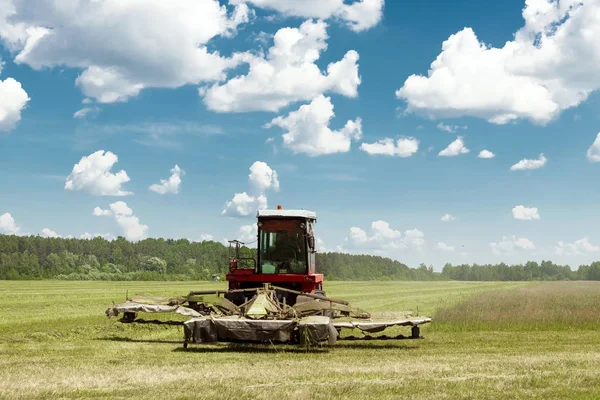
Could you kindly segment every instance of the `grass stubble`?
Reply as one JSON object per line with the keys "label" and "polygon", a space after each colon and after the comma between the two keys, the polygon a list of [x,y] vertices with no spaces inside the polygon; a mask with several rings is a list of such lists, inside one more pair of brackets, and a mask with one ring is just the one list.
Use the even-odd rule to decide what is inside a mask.
{"label": "grass stubble", "polygon": [[127,289],[130,294],[185,294],[188,290],[222,287],[223,283],[103,282],[0,282],[0,398],[131,398],[164,399],[205,398],[236,399],[429,398],[451,399],[458,398],[600,398],[600,284],[591,282],[522,283],[474,282],[327,282],[328,295],[349,300],[354,305],[375,312],[412,310],[435,318],[434,322],[421,330],[426,339],[417,341],[338,342],[334,348],[305,349],[279,345],[204,345],[182,350],[182,327],[123,324],[106,318],[103,313],[112,300],[121,302]]}

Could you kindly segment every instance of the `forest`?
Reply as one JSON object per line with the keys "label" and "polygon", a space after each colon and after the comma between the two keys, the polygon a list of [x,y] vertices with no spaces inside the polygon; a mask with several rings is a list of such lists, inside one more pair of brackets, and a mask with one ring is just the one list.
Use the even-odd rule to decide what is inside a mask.
{"label": "forest", "polygon": [[[71,280],[209,280],[216,276],[223,279],[228,267],[229,248],[216,241],[192,242],[186,239],[173,239],[151,238],[136,242],[131,242],[122,237],[110,241],[100,237],[89,239],[61,238],[48,238],[37,236],[0,235],[0,280],[56,279]],[[378,256],[330,252],[316,254],[317,271],[324,274],[327,280],[436,280],[495,281],[568,280],[600,280],[600,262],[594,262],[590,265],[580,265],[576,271],[567,265],[558,265],[549,261],[531,262],[515,265],[500,264],[490,265],[446,264],[441,272],[434,272],[433,267],[421,264],[416,268],[411,268],[398,261]],[[242,256],[253,257],[256,250],[243,247]]]}

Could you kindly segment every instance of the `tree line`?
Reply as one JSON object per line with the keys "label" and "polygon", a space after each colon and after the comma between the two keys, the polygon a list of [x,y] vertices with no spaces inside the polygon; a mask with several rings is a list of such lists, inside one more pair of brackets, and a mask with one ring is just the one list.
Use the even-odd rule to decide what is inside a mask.
{"label": "tree line", "polygon": [[[229,250],[227,246],[215,241],[192,242],[186,239],[173,239],[151,238],[133,243],[122,237],[109,241],[101,237],[90,239],[60,238],[48,238],[33,236],[0,235],[0,280],[38,279],[89,280],[211,280],[215,275],[223,279],[228,267]],[[349,254],[333,252],[316,254],[317,271],[324,274],[327,280],[468,280],[475,281],[558,280],[600,280],[600,262],[580,266],[577,271],[572,271],[568,265],[557,265],[549,261],[531,262],[521,265],[507,265],[503,263],[491,265],[446,264],[441,272],[434,272],[433,267],[422,264],[416,268],[411,268],[398,261],[378,256]],[[245,247],[241,249],[243,257],[255,257],[256,250]]]}
{"label": "tree line", "polygon": [[593,262],[589,265],[580,265],[577,270],[572,270],[569,265],[557,265],[550,261],[542,261],[540,264],[534,261],[530,261],[524,264],[510,265],[503,263],[493,265],[489,264],[480,265],[476,264],[471,265],[467,264],[463,264],[454,266],[448,263],[444,266],[441,274],[448,279],[464,281],[516,281],[559,280],[600,280],[600,261]]}

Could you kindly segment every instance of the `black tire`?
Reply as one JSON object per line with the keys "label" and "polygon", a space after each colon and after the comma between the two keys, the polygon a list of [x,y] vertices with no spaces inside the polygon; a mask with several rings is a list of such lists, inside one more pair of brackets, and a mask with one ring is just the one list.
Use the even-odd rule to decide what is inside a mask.
{"label": "black tire", "polygon": [[124,312],[122,319],[122,322],[130,323],[134,321],[137,316],[137,313],[135,312]]}

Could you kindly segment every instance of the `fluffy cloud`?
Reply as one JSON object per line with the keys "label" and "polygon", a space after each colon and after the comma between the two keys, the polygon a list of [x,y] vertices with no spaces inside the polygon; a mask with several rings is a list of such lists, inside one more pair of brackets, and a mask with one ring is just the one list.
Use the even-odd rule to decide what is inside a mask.
{"label": "fluffy cloud", "polygon": [[424,246],[425,242],[424,237],[424,233],[417,229],[410,230],[405,230],[404,235],[403,243],[407,248],[420,249]]}
{"label": "fluffy cloud", "polygon": [[419,142],[415,137],[402,137],[404,138],[397,139],[395,144],[393,139],[387,138],[378,141],[374,143],[362,143],[360,148],[369,154],[374,155],[380,155],[397,156],[402,158],[409,157],[418,152]]}
{"label": "fluffy cloud", "polygon": [[244,243],[249,243],[254,242],[257,240],[258,230],[256,223],[251,225],[244,225],[239,228],[238,233],[238,240],[239,240]]}
{"label": "fluffy cloud", "polygon": [[442,45],[442,51],[431,65],[427,76],[411,75],[396,93],[397,97],[407,102],[407,111],[426,115],[430,117],[451,117],[465,115],[486,118],[490,123],[502,124],[521,118],[528,119],[535,123],[547,123],[565,109],[577,106],[600,87],[600,77],[597,66],[600,61],[600,42],[592,39],[600,36],[600,3],[596,0],[582,2],[575,0],[526,0],[523,15],[526,24],[501,48],[495,48],[480,42],[472,28],[466,28],[450,36]]}
{"label": "fluffy cloud", "polygon": [[443,242],[438,242],[436,246],[436,248],[442,251],[448,252],[452,252],[455,251],[455,246],[450,246]]}
{"label": "fluffy cloud", "polygon": [[503,236],[501,242],[495,242],[489,243],[494,253],[499,255],[504,254],[511,254],[518,250],[532,250],[536,248],[533,242],[526,238],[518,238],[514,235],[510,237]]}
{"label": "fluffy cloud", "polygon": [[438,153],[439,156],[457,156],[457,155],[469,153],[469,149],[465,146],[461,136],[457,138],[457,139],[448,145],[448,147]]}
{"label": "fluffy cloud", "polygon": [[600,133],[598,133],[597,137],[593,143],[587,151],[587,159],[591,162],[600,162]]}
{"label": "fluffy cloud", "polygon": [[540,216],[538,212],[538,208],[533,207],[529,208],[522,205],[518,205],[512,209],[512,214],[515,219],[524,220],[532,220],[534,219],[539,220]]}
{"label": "fluffy cloud", "polygon": [[267,203],[266,190],[278,191],[280,185],[277,172],[268,166],[268,164],[257,160],[250,168],[250,173],[248,176],[248,181],[250,193],[244,192],[235,194],[232,200],[227,202],[221,214],[233,217],[244,217],[249,216],[258,210],[267,209]]}
{"label": "fluffy cloud", "polygon": [[301,2],[286,0],[229,0],[230,4],[234,4],[249,3],[257,7],[274,10],[284,15],[297,17],[325,19],[332,18],[338,19],[343,21],[354,31],[359,32],[370,28],[376,25],[380,22],[383,12],[384,0],[357,0],[348,4],[342,0],[305,0]]}
{"label": "fluffy cloud", "polygon": [[249,195],[245,192],[240,193],[236,193],[231,201],[228,201],[222,211],[222,215],[225,215],[235,217],[245,217],[255,213],[258,210],[262,210],[267,208],[267,197],[264,195],[253,196]]}
{"label": "fluffy cloud", "polygon": [[543,153],[541,153],[538,159],[522,159],[517,163],[511,166],[511,171],[537,169],[543,167],[547,162],[547,160]]}
{"label": "fluffy cloud", "polygon": [[485,150],[480,151],[479,155],[478,153],[478,158],[487,159],[494,158],[495,156],[495,154],[490,151],[483,149]]}
{"label": "fluffy cloud", "polygon": [[447,213],[448,214],[445,214],[440,218],[442,222],[448,222],[452,221],[456,219],[455,217]]}
{"label": "fluffy cloud", "polygon": [[349,234],[345,239],[353,249],[369,249],[377,251],[383,251],[395,249],[420,249],[424,244],[424,234],[417,229],[404,231],[404,236],[401,231],[392,229],[387,221],[378,220],[371,223],[371,235],[358,227],[350,227]]}
{"label": "fluffy cloud", "polygon": [[279,182],[277,172],[270,167],[269,167],[267,163],[260,161],[256,161],[250,168],[250,173],[248,178],[250,186],[255,190],[261,193],[265,192],[266,190],[270,190],[279,191]]}
{"label": "fluffy cloud", "polygon": [[148,226],[140,223],[140,221],[138,217],[134,215],[133,211],[124,201],[117,201],[117,202],[110,204],[110,210],[103,210],[98,207],[95,208],[93,215],[100,216],[114,216],[115,220],[120,227],[124,236],[129,240],[133,241],[137,241],[145,238],[148,230]]}
{"label": "fluffy cloud", "polygon": [[358,73],[358,53],[353,50],[348,51],[341,60],[327,65],[327,75],[323,74],[316,62],[327,47],[326,41],[328,37],[326,31],[327,26],[323,21],[305,21],[299,28],[282,28],[274,35],[274,45],[270,48],[266,57],[247,54],[244,59],[250,65],[247,75],[236,76],[223,84],[215,84],[208,88],[201,88],[199,92],[208,108],[214,111],[225,112],[267,111],[276,112],[294,102],[301,101],[308,101],[325,92],[333,92],[348,97],[357,97],[357,86],[362,82]]}
{"label": "fluffy cloud", "polygon": [[61,236],[52,230],[48,228],[43,228],[42,231],[43,235],[49,238],[60,238]]}
{"label": "fluffy cloud", "polygon": [[560,240],[555,248],[555,252],[557,255],[572,256],[594,253],[600,252],[600,247],[592,245],[589,241],[589,237],[584,237],[572,243],[565,243]]}
{"label": "fluffy cloud", "polygon": [[109,210],[106,210],[102,209],[99,207],[95,207],[92,214],[95,216],[111,216],[112,214],[113,213]]}
{"label": "fluffy cloud", "polygon": [[177,164],[170,171],[172,174],[168,180],[164,179],[160,179],[160,184],[152,184],[149,188],[149,190],[161,194],[165,194],[169,193],[174,194],[178,194],[181,182],[181,178],[185,173]]}
{"label": "fluffy cloud", "polygon": [[333,105],[328,97],[319,95],[308,104],[300,106],[298,110],[290,112],[287,117],[278,116],[264,127],[278,126],[287,131],[282,137],[284,146],[296,153],[302,153],[312,156],[317,156],[338,153],[349,152],[352,139],[359,140],[362,136],[362,126],[360,117],[353,121],[349,120],[342,129],[334,131],[329,128],[330,121],[334,116]]}
{"label": "fluffy cloud", "polygon": [[20,228],[16,223],[14,219],[10,213],[5,213],[1,215],[0,216],[0,231],[5,233],[8,234],[15,234],[19,233],[20,229]]}
{"label": "fluffy cloud", "polygon": [[133,194],[122,189],[121,185],[131,180],[130,179],[124,169],[114,174],[110,172],[114,164],[118,161],[118,157],[113,153],[109,151],[100,150],[87,156],[82,157],[79,163],[75,164],[71,173],[66,179],[65,190],[81,190],[86,191],[94,195],[111,196],[123,196]]}
{"label": "fluffy cloud", "polygon": [[[0,39],[4,41],[6,47],[16,54],[15,62],[28,65],[35,69],[62,66],[84,69],[76,82],[86,96],[102,103],[124,101],[148,87],[174,88],[188,84],[221,80],[225,77],[224,71],[239,64],[239,54],[226,58],[207,49],[206,44],[217,36],[227,37],[234,34],[237,26],[248,21],[250,13],[248,8],[244,3],[229,11],[216,0],[176,0],[167,2],[160,0],[138,0],[128,1],[125,7],[121,1],[80,1],[58,2],[54,0],[38,0],[33,8],[28,0],[4,0],[0,10]],[[156,21],[160,21],[161,29],[156,29]],[[106,29],[106,21],[110,21],[110,29]]]}
{"label": "fluffy cloud", "polygon": [[[12,130],[21,119],[21,111],[23,110],[30,99],[28,95],[19,82],[12,78],[6,78],[4,81],[0,80],[0,132],[6,132]],[[0,12],[0,33],[2,32],[1,21],[1,9]]]}

